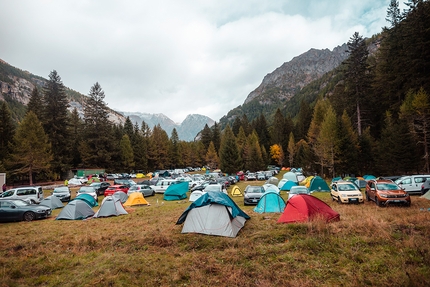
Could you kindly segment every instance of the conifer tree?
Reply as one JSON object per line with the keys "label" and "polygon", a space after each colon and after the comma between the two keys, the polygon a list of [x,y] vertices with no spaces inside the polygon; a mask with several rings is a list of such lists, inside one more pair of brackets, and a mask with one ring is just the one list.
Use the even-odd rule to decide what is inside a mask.
{"label": "conifer tree", "polygon": [[281,112],[279,108],[275,111],[274,119],[271,131],[271,140],[272,144],[276,144],[284,146],[282,145],[285,141],[285,136],[286,138],[285,131],[285,119]]}
{"label": "conifer tree", "polygon": [[132,146],[128,135],[124,134],[122,138],[120,143],[121,149],[121,156],[123,168],[124,171],[129,172],[133,169],[135,165],[134,162],[134,156]]}
{"label": "conifer tree", "polygon": [[51,151],[51,146],[40,121],[34,113],[30,110],[26,115],[18,127],[13,139],[13,151],[7,164],[13,171],[13,173],[20,174],[26,174],[29,178],[29,184],[33,185],[33,173],[36,172],[47,171],[50,167],[50,163],[53,157]]}
{"label": "conifer tree", "polygon": [[245,160],[245,169],[253,171],[256,171],[264,169],[264,164],[263,160],[258,136],[255,130],[248,136],[247,140],[247,144],[249,148],[249,152],[248,155]]}
{"label": "conifer tree", "polygon": [[219,166],[220,161],[214,146],[213,142],[210,142],[205,158],[206,164],[208,166],[212,169],[217,169]]}
{"label": "conifer tree", "polygon": [[290,132],[289,137],[288,147],[289,159],[288,157],[289,161],[290,167],[293,167],[294,159],[296,150],[295,145],[295,141],[294,136],[292,132]]}
{"label": "conifer tree", "polygon": [[169,156],[168,158],[169,152],[169,138],[166,132],[161,128],[160,124],[157,124],[153,129],[150,137],[149,146],[149,159],[151,160],[151,164],[153,169],[164,169],[169,167],[170,163]]}
{"label": "conifer tree", "polygon": [[69,129],[68,128],[70,120],[68,110],[69,105],[65,89],[60,77],[54,69],[49,76],[49,80],[44,88],[43,99],[44,110],[41,119],[45,131],[51,144],[53,154],[52,167],[53,171],[58,174],[63,174],[70,169],[70,163],[71,153]]}
{"label": "conifer tree", "polygon": [[4,162],[11,150],[11,144],[13,140],[13,137],[15,133],[15,126],[12,119],[11,113],[9,109],[8,105],[4,100],[0,107],[0,162]]}
{"label": "conifer tree", "polygon": [[229,174],[233,174],[239,170],[239,153],[235,137],[229,125],[227,125],[224,131],[220,147],[219,155],[220,163],[220,167],[222,171]]}
{"label": "conifer tree", "polygon": [[339,144],[339,140],[337,134],[337,120],[335,112],[333,108],[330,105],[327,110],[323,121],[321,125],[320,131],[314,149],[317,156],[319,157],[321,165],[321,174],[324,175],[323,169],[325,165],[330,170],[333,177],[335,177],[335,165],[337,161],[338,148]]}
{"label": "conifer tree", "polygon": [[212,140],[212,132],[208,125],[206,123],[202,131],[201,132],[201,142],[202,142],[205,149],[205,154],[209,146],[209,145]]}
{"label": "conifer tree", "polygon": [[172,131],[170,139],[170,156],[171,164],[172,168],[177,168],[181,166],[182,164],[181,156],[180,151],[180,143],[178,134],[176,129],[175,127]]}
{"label": "conifer tree", "polygon": [[340,120],[339,127],[338,136],[339,134],[338,165],[337,163],[338,168],[337,170],[338,174],[344,173],[351,174],[358,174],[358,166],[357,166],[359,150],[359,143],[358,136],[356,132],[353,128],[350,118],[345,109]]}
{"label": "conifer tree", "polygon": [[42,119],[43,115],[41,115],[41,113],[43,110],[43,104],[42,97],[39,93],[39,91],[37,87],[35,86],[32,91],[29,101],[27,105],[27,112],[32,111],[37,115],[39,119]]}
{"label": "conifer tree", "polygon": [[217,123],[218,122],[215,122],[212,128],[213,129],[212,134],[212,141],[214,145],[216,152],[218,153],[220,147],[221,141],[221,134],[219,126]]}
{"label": "conifer tree", "polygon": [[80,144],[83,139],[82,140],[83,127],[83,123],[79,116],[77,109],[75,107],[72,112],[71,117],[70,128],[70,132],[72,144],[72,153],[71,166],[76,168],[77,167],[81,165],[82,161],[80,148]]}

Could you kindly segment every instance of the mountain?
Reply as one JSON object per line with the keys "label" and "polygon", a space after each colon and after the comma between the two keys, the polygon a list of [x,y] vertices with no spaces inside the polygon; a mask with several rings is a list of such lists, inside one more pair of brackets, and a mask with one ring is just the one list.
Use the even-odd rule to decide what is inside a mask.
{"label": "mountain", "polygon": [[314,81],[321,78],[322,76],[338,67],[348,56],[347,45],[343,44],[334,48],[333,50],[325,49],[320,50],[313,48],[302,54],[283,64],[272,72],[266,75],[260,85],[248,95],[243,104],[232,110],[219,121],[223,125],[227,122],[233,121],[235,117],[246,114],[250,121],[256,118],[262,113],[269,118],[273,115],[277,108],[283,109],[290,99],[292,98],[305,87]]}
{"label": "mountain", "polygon": [[[18,121],[23,117],[33,89],[37,86],[40,90],[46,84],[48,80],[42,77],[34,75],[27,71],[24,71],[12,66],[0,59],[0,100],[7,101],[12,111],[13,118]],[[162,114],[153,114],[138,112],[119,112],[109,108],[109,120],[114,123],[123,125],[128,115],[133,123],[138,123],[139,127],[143,120],[152,128],[159,123],[170,137],[173,128],[176,128],[180,140],[188,141],[192,141],[198,133],[202,130],[205,125],[212,126],[215,122],[207,116],[194,114],[188,115],[182,123],[178,124],[174,123],[170,118]],[[76,108],[82,119],[83,115],[83,104],[87,96],[66,87],[66,93],[70,103],[69,112]]]}
{"label": "mountain", "polygon": [[169,137],[175,127],[177,132],[180,140],[189,141],[193,141],[197,134],[203,129],[206,124],[210,127],[214,124],[214,120],[208,117],[203,115],[195,114],[188,115],[184,121],[180,124],[176,123],[169,118],[163,114],[155,114],[135,112],[121,112],[125,117],[129,117],[133,124],[137,123],[140,126],[143,120],[151,128],[160,123],[161,128],[166,131]]}

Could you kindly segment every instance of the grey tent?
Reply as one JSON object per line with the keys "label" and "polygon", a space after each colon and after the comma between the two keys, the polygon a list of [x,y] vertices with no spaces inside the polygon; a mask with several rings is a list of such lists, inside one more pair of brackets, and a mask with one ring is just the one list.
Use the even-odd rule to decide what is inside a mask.
{"label": "grey tent", "polygon": [[275,177],[271,177],[264,183],[269,184],[278,185],[279,181],[279,179]]}
{"label": "grey tent", "polygon": [[180,224],[184,223],[182,233],[200,233],[204,234],[231,237],[235,237],[239,231],[245,224],[246,220],[250,218],[247,214],[243,212],[229,196],[221,192],[207,192],[190,205],[179,218],[176,224]]}
{"label": "grey tent", "polygon": [[85,201],[81,200],[74,200],[70,202],[69,202],[61,211],[57,217],[56,220],[80,220],[85,219],[94,215],[94,212],[89,205]]}
{"label": "grey tent", "polygon": [[64,206],[64,205],[58,197],[54,196],[51,196],[47,197],[40,202],[40,205],[42,205],[50,207],[52,209],[63,208]]}
{"label": "grey tent", "polygon": [[128,199],[128,196],[125,192],[121,191],[116,191],[113,195],[112,194],[113,198],[119,199],[121,203],[125,203]]}
{"label": "grey tent", "polygon": [[94,214],[93,218],[105,217],[123,215],[128,213],[124,208],[120,200],[112,197],[113,196],[109,196],[105,197],[98,211]]}

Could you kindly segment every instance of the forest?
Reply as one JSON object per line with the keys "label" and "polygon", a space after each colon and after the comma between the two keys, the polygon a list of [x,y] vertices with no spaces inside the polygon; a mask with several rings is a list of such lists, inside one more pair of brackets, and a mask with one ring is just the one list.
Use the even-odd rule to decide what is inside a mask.
{"label": "forest", "polygon": [[[234,173],[240,170],[264,170],[268,164],[303,168],[305,172],[330,177],[338,175],[362,175],[368,173],[379,175],[407,174],[424,172],[429,173],[429,155],[430,103],[428,97],[430,89],[430,3],[425,0],[408,0],[406,11],[400,12],[398,1],[392,0],[387,10],[387,19],[389,26],[370,39],[365,39],[358,33],[353,34],[348,43],[349,58],[338,68],[302,90],[285,106],[278,106],[267,116],[267,107],[252,105],[253,113],[238,115],[228,124],[215,123],[212,127],[205,126],[194,142],[180,141],[175,129],[169,136],[159,125],[151,129],[144,121],[140,125],[134,124],[127,118],[124,124],[109,123],[104,91],[98,82],[91,87],[84,104],[84,116],[80,117],[76,111],[68,112],[68,94],[59,74],[54,70],[50,73],[48,83],[42,88],[34,88],[29,103],[18,119],[11,111],[15,103],[7,99],[0,104],[0,170],[8,172],[8,183],[27,181],[31,183],[39,181],[63,179],[69,170],[75,168],[105,168],[107,172],[130,172],[134,170],[152,171],[159,169],[205,166],[220,168],[226,173]],[[378,51],[369,55],[368,46],[370,42],[377,43]]]}

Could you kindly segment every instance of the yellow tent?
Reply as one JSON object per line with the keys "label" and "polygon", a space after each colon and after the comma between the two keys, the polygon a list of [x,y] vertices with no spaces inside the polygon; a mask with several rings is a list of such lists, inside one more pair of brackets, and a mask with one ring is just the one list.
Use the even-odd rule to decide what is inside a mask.
{"label": "yellow tent", "polygon": [[235,186],[233,186],[231,193],[232,196],[243,196],[243,194],[240,189],[236,184]]}
{"label": "yellow tent", "polygon": [[130,193],[128,198],[126,202],[123,205],[128,207],[138,205],[149,205],[149,204],[145,199],[142,194],[143,193],[137,192],[133,192],[131,193]]}
{"label": "yellow tent", "polygon": [[314,176],[308,176],[308,177],[304,179],[304,180],[300,182],[300,185],[304,185],[308,188],[310,187],[310,183],[312,179]]}

